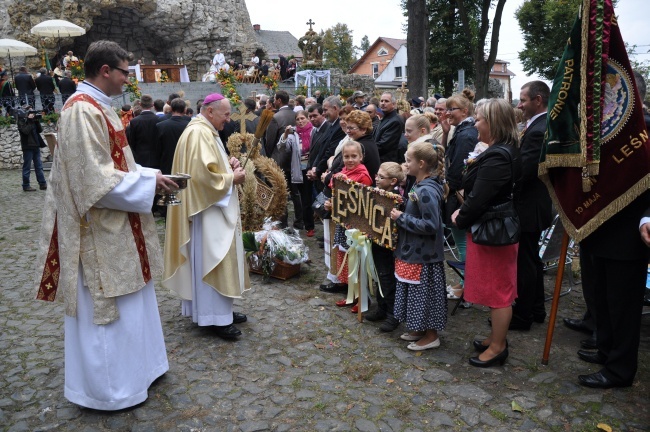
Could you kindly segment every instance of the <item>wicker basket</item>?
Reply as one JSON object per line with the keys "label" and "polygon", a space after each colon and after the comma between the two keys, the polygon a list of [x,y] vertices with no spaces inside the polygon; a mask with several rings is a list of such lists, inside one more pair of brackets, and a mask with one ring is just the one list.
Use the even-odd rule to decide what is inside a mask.
{"label": "wicker basket", "polygon": [[[294,265],[285,263],[279,260],[275,259],[276,266],[270,276],[274,278],[282,280],[286,280],[300,273],[300,264],[296,264]],[[261,266],[254,266],[252,262],[249,257],[249,268],[252,273],[259,274],[263,274]]]}

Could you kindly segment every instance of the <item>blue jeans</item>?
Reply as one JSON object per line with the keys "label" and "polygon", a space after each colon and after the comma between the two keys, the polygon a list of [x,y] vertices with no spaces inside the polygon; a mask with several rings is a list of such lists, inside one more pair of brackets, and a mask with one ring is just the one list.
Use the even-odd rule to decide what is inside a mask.
{"label": "blue jeans", "polygon": [[30,188],[30,174],[32,162],[33,161],[35,169],[37,181],[38,181],[39,185],[46,185],[46,180],[44,175],[43,168],[41,158],[41,154],[40,149],[36,148],[37,149],[31,149],[23,150],[23,162],[22,173],[23,181],[22,185],[23,189]]}

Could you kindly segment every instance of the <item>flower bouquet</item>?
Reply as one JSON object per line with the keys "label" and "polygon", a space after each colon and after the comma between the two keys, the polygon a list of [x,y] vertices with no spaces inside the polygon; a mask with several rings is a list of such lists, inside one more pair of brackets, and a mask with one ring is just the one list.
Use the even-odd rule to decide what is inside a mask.
{"label": "flower bouquet", "polygon": [[262,230],[255,232],[244,232],[242,236],[243,242],[250,268],[253,273],[263,274],[266,278],[273,277],[285,280],[300,272],[300,264],[309,260],[308,249],[294,228],[279,229],[279,221],[271,222],[270,218],[266,218]]}
{"label": "flower bouquet", "polygon": [[68,66],[71,72],[71,76],[73,80],[79,81],[83,81],[85,78],[84,64],[83,60],[78,60],[80,61],[72,61],[68,63]]}

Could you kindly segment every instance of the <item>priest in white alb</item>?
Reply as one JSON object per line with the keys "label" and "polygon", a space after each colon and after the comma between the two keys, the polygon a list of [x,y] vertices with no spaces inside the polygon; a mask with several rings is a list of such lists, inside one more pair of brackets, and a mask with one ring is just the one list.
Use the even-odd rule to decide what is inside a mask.
{"label": "priest in white alb", "polygon": [[123,85],[128,83],[128,63],[132,56],[113,41],[96,41],[89,46],[84,65],[86,78],[66,103],[61,112],[58,136],[44,207],[42,232],[37,259],[37,299],[63,301],[65,309],[65,374],[64,395],[70,401],[81,406],[101,410],[119,410],[139,404],[147,398],[149,385],[169,369],[153,280],[162,270],[162,257],[151,205],[156,192],[168,191],[177,185],[156,170],[140,167],[135,162],[120,119],[111,106],[111,97],[121,94]]}
{"label": "priest in white alb", "polygon": [[220,49],[217,49],[216,52],[215,56],[213,58],[212,65],[216,67],[217,69],[221,69],[226,63],[225,57],[223,53],[221,53]]}
{"label": "priest in white alb", "polygon": [[199,115],[188,124],[178,142],[171,171],[188,174],[192,177],[186,189],[180,194],[181,205],[168,207],[164,256],[165,264],[162,286],[170,289],[182,299],[182,312],[200,326],[213,326],[215,334],[224,338],[236,338],[242,333],[234,324],[247,321],[246,315],[233,311],[234,299],[239,298],[250,286],[243,245],[239,202],[235,186],[244,183],[245,172],[236,158],[229,158],[217,132],[230,120],[230,102],[220,94],[214,92],[205,98]]}

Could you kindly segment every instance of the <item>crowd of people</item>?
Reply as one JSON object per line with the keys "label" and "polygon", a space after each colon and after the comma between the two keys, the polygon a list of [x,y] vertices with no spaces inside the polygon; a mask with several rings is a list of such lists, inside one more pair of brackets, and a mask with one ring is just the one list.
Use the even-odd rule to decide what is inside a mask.
{"label": "crowd of people", "polygon": [[281,81],[293,78],[298,68],[298,63],[297,58],[288,58],[282,54],[279,55],[276,63],[269,59],[261,59],[255,54],[248,63],[237,63],[234,59],[226,60],[225,55],[218,48],[210,64],[210,67],[207,75],[216,73],[222,70],[229,72],[243,71],[244,76],[252,77],[254,76],[260,80],[278,70]]}
{"label": "crowd of people", "polygon": [[[118,114],[111,108],[111,96],[119,95],[127,82],[130,54],[112,41],[92,42],[85,57],[86,78],[63,108],[46,202],[37,264],[39,269],[38,299],[65,302],[65,397],[78,405],[103,410],[123,409],[145,401],[150,384],[169,369],[153,282],[162,273],[162,285],[182,298],[181,312],[200,326],[210,326],[219,337],[234,339],[242,334],[235,324],[247,321],[246,315],[233,310],[234,299],[240,298],[250,286],[242,242],[239,202],[235,187],[245,182],[247,173],[223,143],[243,125],[230,119],[231,103],[219,93],[209,94],[196,105],[197,116],[179,94],[171,94],[166,102],[147,95]],[[545,320],[542,264],[536,247],[541,231],[549,226],[553,215],[548,192],[537,177],[537,166],[543,144],[545,119],[550,90],[544,82],[534,81],[523,86],[520,96],[521,121],[512,105],[500,98],[475,101],[470,89],[446,98],[399,100],[390,91],[373,98],[358,90],[347,101],[333,95],[291,99],[284,90],[244,100],[247,112],[258,116],[265,110],[275,111],[260,146],[264,154],[276,161],[285,174],[295,214],[292,225],[315,237],[314,201],[324,201],[323,236],[316,240],[324,249],[326,280],[319,288],[325,293],[348,294],[336,306],[359,308],[357,294],[347,284],[345,231],[328,217],[334,180],[339,177],[402,195],[404,204],[389,211],[399,233],[395,251],[373,244],[373,257],[381,286],[375,297],[376,306],[364,314],[368,321],[383,321],[378,329],[389,334],[403,323],[407,331],[399,336],[413,352],[442,347],[440,332],[446,328],[448,298],[460,298],[490,307],[491,332],[486,339],[472,341],[476,354],[468,359],[471,366],[484,367],[505,363],[509,354],[508,331],[525,330]],[[601,372],[579,376],[580,384],[600,388],[630,386],[634,377],[639,339],[639,317],[626,316],[626,338],[619,338],[622,306],[643,292],[641,286],[619,300],[597,301],[592,312],[597,332],[596,351],[578,352],[581,359],[603,365]],[[499,246],[475,238],[469,228],[485,219],[492,212],[520,219],[520,236]],[[446,285],[444,243],[446,229],[450,231],[465,269],[462,284]],[[646,193],[631,209],[634,223],[636,249],[650,245],[650,217]],[[179,188],[165,173],[186,172],[192,179],[179,205],[162,210],[153,205],[156,196]],[[586,291],[601,295],[607,289],[595,274],[598,264],[610,265],[594,245],[589,244],[591,265],[583,276]],[[166,218],[164,255],[159,244],[153,214],[157,210]],[[256,130],[257,119],[245,121],[246,131]],[[633,265],[648,264],[635,255]],[[286,214],[280,224],[289,226],[290,215]]]}
{"label": "crowd of people", "polygon": [[[55,69],[49,71],[45,68],[40,68],[36,74],[30,73],[26,66],[21,66],[13,81],[13,88],[6,70],[0,73],[0,95],[6,116],[11,116],[16,108],[35,109],[36,91],[38,91],[42,110],[45,114],[54,113],[55,93],[61,94],[63,104],[76,90],[77,83],[72,79],[71,61],[67,61],[68,66],[64,68],[62,63]],[[14,95],[17,91],[18,96]]]}

